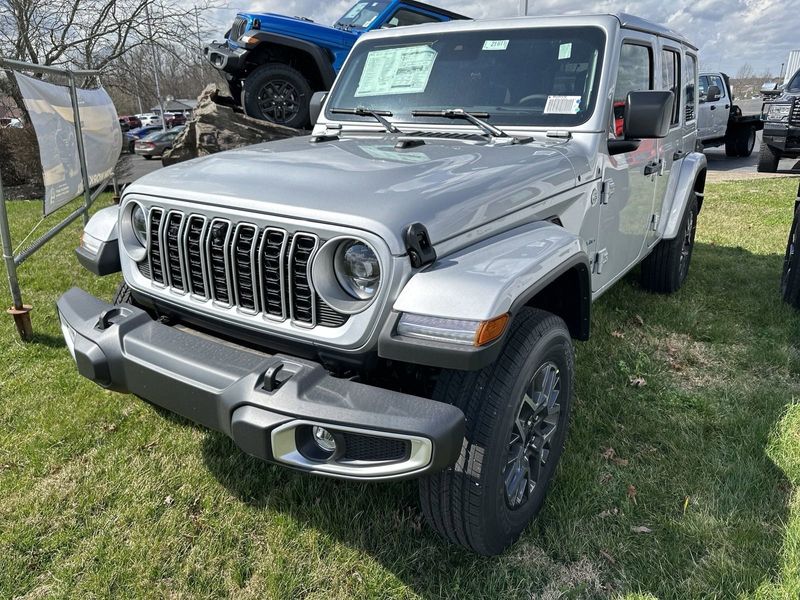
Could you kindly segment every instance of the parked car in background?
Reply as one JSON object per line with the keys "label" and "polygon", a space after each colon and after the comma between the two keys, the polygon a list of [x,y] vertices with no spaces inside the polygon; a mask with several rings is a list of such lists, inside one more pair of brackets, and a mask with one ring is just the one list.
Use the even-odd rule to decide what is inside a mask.
{"label": "parked car in background", "polygon": [[185,125],[187,120],[186,116],[182,113],[165,113],[165,121],[167,128],[172,128],[178,126]]}
{"label": "parked car in background", "polygon": [[153,133],[163,131],[162,125],[156,126],[148,126],[135,129],[129,131],[124,134],[125,142],[130,153],[134,153],[135,149],[135,142]]}
{"label": "parked car in background", "polygon": [[137,116],[133,115],[126,115],[122,116],[119,116],[119,120],[122,125],[123,121],[128,126],[128,130],[136,129],[142,127],[142,122]]}
{"label": "parked car in background", "polygon": [[776,172],[781,158],[800,158],[800,70],[798,70],[785,86],[780,96],[765,102],[763,108],[764,132],[759,156],[758,171],[772,173]]}
{"label": "parked car in background", "polygon": [[162,156],[165,151],[171,148],[173,143],[183,129],[183,126],[177,126],[165,132],[161,131],[154,132],[135,142],[134,150],[135,154],[142,156],[146,159],[149,160],[156,156]]}
{"label": "parked car in background", "polygon": [[[697,48],[673,30],[625,14],[517,19],[425,25],[372,33],[359,40],[329,95],[317,94],[310,105],[315,126],[312,137],[297,137],[208,156],[151,173],[127,187],[119,205],[96,212],[85,229],[77,257],[98,276],[122,271],[124,280],[112,304],[73,288],[57,301],[65,341],[81,375],[110,390],[130,393],[231,437],[247,453],[285,467],[347,480],[378,481],[418,478],[422,514],[444,538],[484,555],[498,554],[517,539],[542,506],[564,447],[575,388],[575,341],[590,338],[592,304],[638,265],[641,288],[654,293],[677,293],[688,277],[706,178],[707,158],[696,150]],[[620,136],[609,130],[609,115],[617,101],[624,104]],[[613,426],[612,414],[597,427]]]}
{"label": "parked car in background", "polygon": [[727,157],[748,157],[752,154],[757,138],[757,132],[764,128],[760,115],[744,115],[740,107],[734,104],[734,91],[727,74],[719,72],[702,72],[699,78],[699,99],[697,133],[703,148],[715,147],[724,145]]}
{"label": "parked car in background", "polygon": [[359,1],[332,26],[317,24],[306,18],[290,17],[268,13],[238,13],[223,42],[213,42],[204,48],[205,56],[227,81],[233,98],[240,102],[249,116],[296,128],[306,128],[309,124],[309,102],[313,92],[329,89],[357,39],[367,31],[427,23],[466,19],[467,17],[415,0]]}
{"label": "parked car in background", "polygon": [[141,122],[141,127],[150,126],[162,126],[162,120],[160,116],[154,113],[146,113],[148,114],[137,115]]}

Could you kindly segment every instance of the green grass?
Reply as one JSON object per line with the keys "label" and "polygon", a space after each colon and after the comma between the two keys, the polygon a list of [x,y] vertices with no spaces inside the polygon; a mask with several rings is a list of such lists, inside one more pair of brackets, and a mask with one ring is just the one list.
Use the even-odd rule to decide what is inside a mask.
{"label": "green grass", "polygon": [[[53,302],[73,284],[109,299],[117,280],[95,278],[80,270],[72,254],[80,227],[74,226],[20,270],[27,301],[32,302],[36,341],[25,346],[16,340],[9,318],[0,325],[0,597],[269,598],[765,598],[800,598],[800,318],[780,301],[777,283],[798,180],[772,179],[709,186],[689,281],[681,292],[669,298],[643,294],[632,278],[621,283],[594,307],[592,341],[578,345],[578,392],[567,449],[545,509],[516,546],[498,559],[479,558],[440,542],[421,520],[414,482],[373,485],[345,483],[293,473],[242,455],[225,436],[200,429],[131,397],[104,392],[78,376],[61,339]],[[39,218],[39,204],[12,203],[10,208],[17,239]],[[631,377],[645,379],[645,387],[630,386]],[[631,531],[643,525],[650,533]]]}

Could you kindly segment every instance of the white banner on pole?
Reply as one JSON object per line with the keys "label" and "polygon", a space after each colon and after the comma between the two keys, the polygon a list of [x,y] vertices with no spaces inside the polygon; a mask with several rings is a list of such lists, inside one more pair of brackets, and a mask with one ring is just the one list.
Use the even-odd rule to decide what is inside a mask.
{"label": "white banner on pole", "polygon": [[[45,186],[44,215],[50,214],[84,192],[83,183],[74,125],[73,111],[69,88],[48,83],[20,74],[15,75],[37,136]],[[88,174],[90,186],[98,185],[111,176],[122,149],[122,135],[116,110],[110,97],[103,88],[86,90],[78,88],[77,92]]]}

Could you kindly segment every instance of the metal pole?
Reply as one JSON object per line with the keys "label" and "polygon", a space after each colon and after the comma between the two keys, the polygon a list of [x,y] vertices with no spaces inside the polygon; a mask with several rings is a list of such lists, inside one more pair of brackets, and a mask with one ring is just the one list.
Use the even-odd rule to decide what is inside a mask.
{"label": "metal pole", "polygon": [[159,74],[160,66],[160,62],[157,57],[155,46],[152,42],[153,38],[149,7],[149,2],[145,2],[145,11],[150,42],[151,49],[153,57],[153,64],[156,93],[161,113],[162,127],[162,131],[166,132],[166,121],[163,101],[161,95]]}
{"label": "metal pole", "polygon": [[89,218],[89,210],[92,204],[91,193],[88,170],[86,163],[85,151],[82,133],[82,129],[75,77],[74,72],[68,71],[69,88],[73,111],[73,115],[77,146],[84,188],[84,205],[85,209],[84,218],[84,225],[88,224]]}
{"label": "metal pole", "polygon": [[0,175],[0,237],[2,241],[2,251],[13,304],[7,311],[14,319],[16,328],[22,341],[31,341],[33,334],[30,313],[32,307],[23,304],[19,284],[14,257],[7,211],[2,184],[2,179]]}
{"label": "metal pole", "polygon": [[520,15],[522,16],[526,16],[528,15],[529,5],[529,0],[520,0]]}

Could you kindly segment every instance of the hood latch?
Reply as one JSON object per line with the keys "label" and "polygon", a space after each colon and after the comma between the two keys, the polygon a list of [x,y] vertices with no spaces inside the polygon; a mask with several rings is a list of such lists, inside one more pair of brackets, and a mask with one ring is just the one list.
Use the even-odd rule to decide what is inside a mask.
{"label": "hood latch", "polygon": [[419,268],[434,263],[437,257],[436,252],[431,243],[427,229],[422,223],[413,223],[404,230],[403,237],[411,264],[413,268]]}

